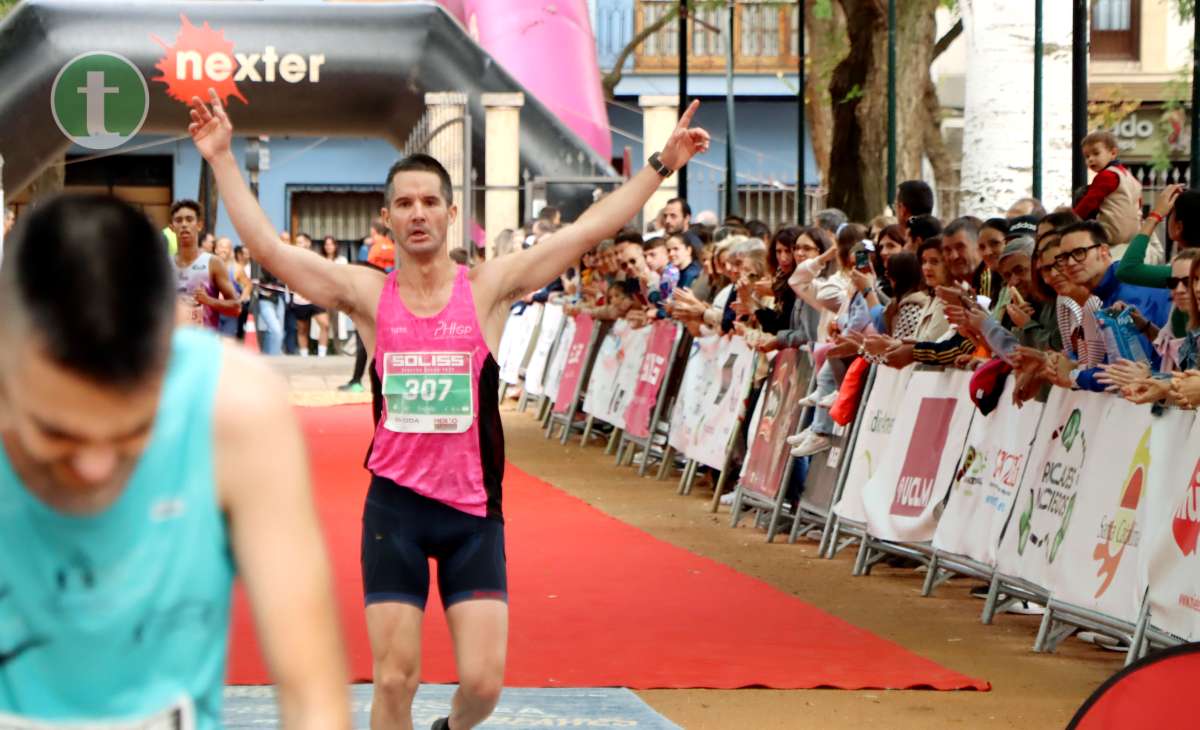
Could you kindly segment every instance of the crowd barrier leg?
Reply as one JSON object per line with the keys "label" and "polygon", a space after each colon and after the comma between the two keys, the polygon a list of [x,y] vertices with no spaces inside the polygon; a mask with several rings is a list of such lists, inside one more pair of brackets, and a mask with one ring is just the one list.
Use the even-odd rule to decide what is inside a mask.
{"label": "crowd barrier leg", "polygon": [[605,455],[613,455],[620,440],[623,430],[621,429],[614,428],[609,437],[605,450]]}
{"label": "crowd barrier leg", "polygon": [[615,452],[615,465],[619,467],[624,465],[625,452],[633,445],[622,437],[618,441]]}
{"label": "crowd barrier leg", "polygon": [[668,442],[664,449],[663,458],[660,464],[656,477],[657,481],[664,481],[669,471],[674,455],[674,450]]}
{"label": "crowd barrier leg", "polygon": [[[837,542],[840,530],[839,520],[833,508],[831,508],[827,517],[821,540],[819,545],[818,556],[823,558],[830,559],[837,553],[832,548]],[[788,540],[795,542],[790,535]]]}
{"label": "crowd barrier leg", "polygon": [[689,459],[686,464],[680,479],[678,490],[678,494],[685,496],[690,494],[697,467],[697,461]]}
{"label": "crowd barrier leg", "polygon": [[740,485],[735,488],[733,504],[732,502],[731,511],[730,528],[736,528],[740,521],[743,508],[743,491]]}
{"label": "crowd barrier leg", "polygon": [[992,624],[997,613],[1003,612],[1010,606],[1022,599],[1011,595],[1005,596],[1002,601],[1000,592],[1002,583],[1000,574],[995,572],[989,585],[989,590],[981,617],[981,623],[988,625]]}
{"label": "crowd barrier leg", "polygon": [[853,568],[852,575],[857,576],[861,576],[865,574],[867,569],[867,563],[870,553],[869,540],[864,536],[859,548]]}
{"label": "crowd barrier leg", "polygon": [[[791,480],[796,460],[789,455],[787,464],[784,470],[780,487],[775,497],[773,508],[767,530],[766,541],[771,544],[779,531],[778,526],[780,518],[784,513],[783,509],[787,492],[787,488]],[[800,510],[796,509],[793,518],[793,530],[801,523]]]}
{"label": "crowd barrier leg", "polygon": [[595,417],[589,414],[586,419],[581,440],[581,446],[587,446],[595,421]]}
{"label": "crowd barrier leg", "polygon": [[732,467],[732,448],[726,456],[720,476],[714,488],[714,494],[709,506],[709,512],[714,513],[718,512],[720,498]]}
{"label": "crowd barrier leg", "polygon": [[548,425],[552,411],[552,402],[548,396],[543,396],[539,406],[539,413],[538,418],[543,428],[544,428]]}
{"label": "crowd barrier leg", "polygon": [[522,393],[518,400],[517,411],[522,413],[526,411],[531,397],[526,388],[522,387]]}
{"label": "crowd barrier leg", "polygon": [[1150,602],[1144,593],[1136,626],[1125,660],[1126,666],[1141,658],[1145,653],[1147,645],[1147,631],[1150,621]]}
{"label": "crowd barrier leg", "polygon": [[[632,468],[634,460],[639,452],[639,444],[634,441],[627,441],[625,459],[622,465]],[[643,465],[649,458],[649,446],[647,445],[643,454]]]}
{"label": "crowd barrier leg", "polygon": [[842,527],[840,518],[833,514],[831,524],[829,530],[829,536],[826,542],[825,554],[822,557],[826,559],[833,559],[838,553],[854,544],[855,541],[861,539],[856,536],[848,533],[848,535],[845,539],[841,539]]}
{"label": "crowd barrier leg", "polygon": [[498,401],[499,403],[503,403],[505,399],[508,386],[506,382],[501,381],[499,388]]}
{"label": "crowd barrier leg", "polygon": [[860,544],[859,550],[852,574],[856,576],[865,576],[869,575],[873,566],[887,558],[889,554],[887,551],[875,548],[875,541],[864,531]]}
{"label": "crowd barrier leg", "polygon": [[639,477],[644,477],[651,459],[651,449],[653,445],[654,437],[657,431],[657,428],[652,428],[645,447],[641,464],[639,465],[638,472]]}
{"label": "crowd barrier leg", "polygon": [[930,555],[927,567],[928,569],[922,590],[922,596],[927,597],[931,596],[934,590],[938,587],[944,584],[956,575],[955,571],[944,569],[939,567],[939,554],[935,549]]}

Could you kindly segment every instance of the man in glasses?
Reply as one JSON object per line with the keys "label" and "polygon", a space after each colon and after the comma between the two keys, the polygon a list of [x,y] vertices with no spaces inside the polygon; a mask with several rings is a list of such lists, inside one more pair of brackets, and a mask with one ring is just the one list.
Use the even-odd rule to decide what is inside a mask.
{"label": "man in glasses", "polygon": [[[1054,264],[1062,274],[1091,295],[1100,299],[1102,308],[1108,310],[1119,303],[1136,308],[1145,320],[1157,326],[1162,326],[1167,320],[1170,308],[1170,293],[1164,289],[1156,289],[1124,283],[1118,280],[1116,271],[1119,264],[1113,262],[1104,230],[1099,224],[1093,221],[1085,221],[1065,227],[1062,231],[1060,251],[1054,258]],[[1095,378],[1099,370],[1074,368],[1068,372],[1065,364],[1060,363],[1057,369],[1060,383],[1090,390],[1103,391],[1107,387]],[[1094,314],[1085,310],[1083,325],[1089,348],[1098,347],[1102,352],[1107,349]],[[1157,359],[1157,354],[1145,334],[1139,333],[1140,345],[1153,361]],[[1118,356],[1114,353],[1106,353],[1105,362],[1115,362]]]}

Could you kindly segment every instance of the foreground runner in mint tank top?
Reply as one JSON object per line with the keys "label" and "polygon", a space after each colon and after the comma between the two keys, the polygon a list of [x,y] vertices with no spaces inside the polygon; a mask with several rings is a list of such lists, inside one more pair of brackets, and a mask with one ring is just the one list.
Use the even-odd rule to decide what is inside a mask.
{"label": "foreground runner in mint tank top", "polygon": [[279,687],[280,708],[289,728],[349,728],[343,659],[336,631],[327,563],[308,490],[302,439],[281,383],[258,359],[195,327],[175,328],[175,276],[158,234],[140,212],[106,197],[59,197],[37,207],[6,245],[0,275],[0,335],[9,346],[0,351],[0,682],[0,728],[211,729],[219,728],[233,574],[243,574],[268,664]]}
{"label": "foreground runner in mint tank top", "polygon": [[426,155],[411,155],[389,169],[382,219],[395,239],[397,266],[393,276],[363,267],[338,266],[313,253],[282,245],[247,184],[231,151],[233,125],[214,90],[207,101],[192,99],[190,134],[213,170],[222,199],[239,236],[255,260],[316,305],[349,313],[368,351],[376,355],[376,430],[367,464],[373,476],[363,516],[363,571],[368,631],[373,653],[375,686],[371,724],[375,730],[411,729],[411,704],[419,683],[421,625],[429,578],[428,557],[438,559],[441,594],[454,644],[460,683],[449,715],[433,727],[467,730],[489,717],[501,692],[506,657],[508,616],[500,497],[503,448],[496,397],[498,373],[494,357],[511,302],[550,283],[589,250],[633,220],[665,178],[709,145],[708,133],[688,127],[699,103],[688,108],[664,147],[639,174],[584,212],[575,222],[544,238],[537,247],[485,262],[467,272],[449,259],[447,233],[457,214],[450,177],[440,163]]}

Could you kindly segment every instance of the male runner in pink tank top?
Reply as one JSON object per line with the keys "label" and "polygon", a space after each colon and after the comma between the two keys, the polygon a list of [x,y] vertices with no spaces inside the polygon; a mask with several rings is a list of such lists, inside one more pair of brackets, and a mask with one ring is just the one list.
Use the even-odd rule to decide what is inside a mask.
{"label": "male runner in pink tank top", "polygon": [[363,514],[362,563],[368,631],[374,658],[375,691],[370,725],[376,730],[412,729],[411,704],[419,683],[421,627],[429,585],[428,559],[437,559],[439,588],[453,640],[460,682],[449,717],[435,721],[434,729],[466,730],[488,718],[498,701],[503,682],[508,620],[501,494],[504,459],[495,353],[512,301],[551,282],[589,250],[635,217],[663,179],[709,146],[709,134],[689,125],[699,103],[688,108],[663,149],[631,180],[584,212],[577,221],[544,238],[537,247],[485,262],[470,271],[448,258],[447,230],[458,214],[448,172],[429,155],[411,155],[389,170],[382,218],[395,237],[398,262],[391,275],[366,267],[338,266],[313,252],[283,245],[248,187],[231,152],[232,124],[214,91],[209,102],[194,97],[189,130],[199,151],[210,162],[224,203],[244,245],[261,264],[316,305],[349,313],[374,361],[370,370],[374,387],[376,430],[366,464],[373,477]]}

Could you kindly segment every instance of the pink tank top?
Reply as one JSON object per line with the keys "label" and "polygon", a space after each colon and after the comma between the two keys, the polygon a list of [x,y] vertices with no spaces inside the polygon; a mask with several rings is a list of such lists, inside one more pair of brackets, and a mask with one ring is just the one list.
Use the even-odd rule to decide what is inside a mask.
{"label": "pink tank top", "polygon": [[376,344],[371,371],[376,428],[366,467],[375,475],[468,514],[502,520],[501,487],[504,465],[504,443],[499,411],[499,369],[485,341],[477,317],[467,267],[458,266],[450,301],[440,313],[429,318],[415,316],[396,293],[396,271],[389,274],[377,309]]}

